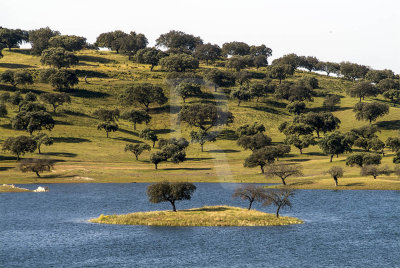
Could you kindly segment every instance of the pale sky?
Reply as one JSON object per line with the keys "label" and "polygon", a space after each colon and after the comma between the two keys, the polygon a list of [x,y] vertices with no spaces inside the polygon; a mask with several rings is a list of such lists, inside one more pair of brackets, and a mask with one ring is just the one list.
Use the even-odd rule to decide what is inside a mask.
{"label": "pale sky", "polygon": [[225,42],[242,41],[252,45],[264,44],[272,49],[274,58],[290,53],[307,56],[314,56],[325,61],[350,61],[370,66],[375,69],[389,68],[400,74],[400,0],[337,0],[333,1],[313,0],[248,0],[244,1],[228,0],[202,0],[198,1],[170,0],[137,1],[131,0],[71,0],[67,1],[45,0],[19,0],[17,1],[2,1],[0,9],[0,26],[11,28],[20,28],[29,30],[47,26],[64,34],[73,34],[86,37],[92,43],[100,33],[119,29],[127,32],[134,31],[145,34],[149,40],[150,45],[154,45],[159,35],[173,29],[200,36],[204,41],[221,45]]}

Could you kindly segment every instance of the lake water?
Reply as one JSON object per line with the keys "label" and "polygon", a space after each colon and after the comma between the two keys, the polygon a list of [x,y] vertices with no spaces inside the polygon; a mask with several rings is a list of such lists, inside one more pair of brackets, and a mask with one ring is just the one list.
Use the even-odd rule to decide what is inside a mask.
{"label": "lake water", "polygon": [[[86,221],[101,214],[118,214],[139,211],[170,209],[170,204],[152,204],[148,202],[145,191],[148,184],[51,184],[49,193],[10,193],[0,194],[0,267],[268,267],[400,267],[400,192],[388,191],[331,191],[327,190],[297,191],[293,200],[294,206],[292,210],[283,210],[281,214],[305,219],[305,224],[279,227],[170,227],[126,226],[91,224]],[[247,207],[247,203],[230,198],[236,184],[195,183],[198,188],[192,200],[177,202],[177,209],[223,204]],[[262,208],[256,205],[257,209],[273,212],[274,208]],[[27,188],[35,189],[38,185],[23,185]]]}

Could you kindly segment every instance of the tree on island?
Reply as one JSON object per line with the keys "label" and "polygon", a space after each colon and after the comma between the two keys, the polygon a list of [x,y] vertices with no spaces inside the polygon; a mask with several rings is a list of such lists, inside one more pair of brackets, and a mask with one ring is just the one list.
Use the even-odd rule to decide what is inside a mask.
{"label": "tree on island", "polygon": [[50,159],[23,159],[19,165],[18,167],[20,171],[25,172],[33,172],[38,176],[36,177],[41,177],[39,173],[41,173],[45,171],[49,171],[53,168],[55,161]]}
{"label": "tree on island", "polygon": [[163,182],[155,183],[148,186],[147,190],[147,194],[149,198],[149,201],[153,203],[170,202],[172,206],[172,211],[177,212],[175,204],[176,201],[185,200],[190,200],[196,188],[194,184],[187,182],[171,182],[165,181]]}
{"label": "tree on island", "polygon": [[275,189],[268,189],[265,194],[263,206],[275,205],[277,208],[276,213],[276,217],[279,218],[279,213],[280,209],[287,207],[292,207],[292,202],[291,204],[290,198],[294,196],[296,191],[287,187],[283,187],[285,188]]}
{"label": "tree on island", "polygon": [[343,176],[343,172],[344,174],[343,168],[338,166],[334,166],[325,172],[328,173],[333,178],[335,182],[335,186],[338,186],[338,178],[344,177]]}
{"label": "tree on island", "polygon": [[249,201],[249,205],[248,210],[250,210],[252,206],[253,202],[260,202],[264,201],[265,195],[266,192],[264,187],[260,186],[256,186],[249,184],[251,185],[242,185],[237,187],[234,192],[232,196],[234,198],[239,198],[243,200],[247,200]]}
{"label": "tree on island", "polygon": [[150,151],[151,149],[151,147],[147,144],[126,144],[124,151],[126,152],[128,151],[132,152],[135,156],[136,160],[138,160],[138,158],[145,150]]}
{"label": "tree on island", "polygon": [[2,150],[5,151],[9,151],[17,156],[17,161],[21,160],[20,159],[20,155],[24,155],[24,154],[29,152],[32,153],[36,150],[37,146],[37,145],[36,141],[32,138],[28,136],[19,136],[15,137],[10,137],[5,140],[3,144]]}

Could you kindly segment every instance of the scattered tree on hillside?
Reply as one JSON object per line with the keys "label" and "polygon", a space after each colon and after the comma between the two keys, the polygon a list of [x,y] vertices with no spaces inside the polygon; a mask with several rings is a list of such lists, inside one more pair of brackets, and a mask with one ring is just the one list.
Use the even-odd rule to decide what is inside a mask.
{"label": "scattered tree on hillside", "polygon": [[152,117],[145,111],[132,109],[132,110],[129,111],[124,113],[121,117],[122,118],[129,121],[130,122],[132,122],[134,126],[134,130],[136,130],[136,125],[139,124],[145,123],[148,124],[151,120]]}
{"label": "scattered tree on hillside", "polygon": [[253,202],[263,202],[265,196],[266,190],[264,187],[260,186],[256,186],[249,184],[251,185],[242,185],[237,187],[234,192],[232,196],[234,198],[239,198],[243,200],[248,200],[249,202],[248,210],[250,210],[252,206]]}
{"label": "scattered tree on hillside", "polygon": [[238,106],[240,106],[240,103],[243,101],[247,101],[251,100],[252,96],[250,90],[246,87],[241,86],[237,88],[233,89],[230,95],[232,99],[236,99],[238,102]]}
{"label": "scattered tree on hillside", "polygon": [[212,132],[211,133],[201,130],[197,131],[191,131],[190,135],[191,137],[191,142],[194,143],[199,143],[201,147],[201,152],[205,152],[203,148],[205,143],[208,142],[215,142],[216,140],[217,134]]}
{"label": "scattered tree on hillside", "polygon": [[20,156],[23,155],[28,152],[33,153],[36,149],[37,145],[36,141],[32,138],[28,136],[18,136],[16,137],[10,137],[5,140],[3,144],[2,150],[4,151],[8,151],[13,154],[17,155],[17,161],[21,160],[20,159]]}
{"label": "scattered tree on hillside", "polygon": [[39,173],[46,172],[44,171],[49,171],[53,168],[55,161],[50,159],[23,159],[20,163],[18,167],[20,171],[25,172],[33,172],[38,176],[36,177],[41,177]]}
{"label": "scattered tree on hillside", "polygon": [[186,99],[191,97],[195,97],[201,95],[202,93],[201,88],[200,90],[200,85],[193,83],[187,83],[183,82],[185,83],[180,83],[176,88],[177,93],[182,99],[185,104]]}
{"label": "scattered tree on hillside", "polygon": [[33,137],[37,144],[38,153],[41,154],[41,145],[49,146],[53,145],[54,142],[53,139],[46,134],[44,133],[39,133]]}
{"label": "scattered tree on hillside", "polygon": [[0,117],[6,117],[8,113],[6,106],[4,103],[0,103]]}
{"label": "scattered tree on hillside", "polygon": [[65,103],[71,103],[71,99],[69,95],[65,93],[44,93],[40,95],[41,100],[48,104],[52,105],[53,109],[53,113],[56,113],[56,110],[57,108]]}
{"label": "scattered tree on hillside", "polygon": [[328,76],[332,73],[336,74],[340,74],[340,65],[339,63],[329,62],[324,62],[320,61],[316,66],[317,70],[321,71],[326,72],[327,76]]}
{"label": "scattered tree on hillside", "polygon": [[353,63],[347,62],[342,62],[340,65],[340,73],[347,79],[354,81],[357,79],[362,78],[364,78],[367,73],[368,73],[369,69],[368,67],[361,65]]}
{"label": "scattered tree on hillside", "polygon": [[216,92],[218,87],[230,87],[235,85],[235,77],[232,73],[212,68],[214,69],[209,69],[204,72],[204,77],[207,82],[213,86],[214,86],[214,91]]}
{"label": "scattered tree on hillside", "polygon": [[199,60],[207,61],[206,62],[207,66],[209,62],[209,61],[213,62],[221,57],[222,50],[221,49],[218,45],[214,45],[210,43],[206,43],[208,44],[201,44],[196,46],[193,56]]}
{"label": "scattered tree on hillside", "polygon": [[300,136],[294,135],[290,135],[286,137],[287,138],[283,141],[287,144],[293,145],[295,147],[300,150],[300,154],[303,154],[303,149],[308,148],[309,146],[318,144],[318,143],[315,138],[311,135],[298,135]]}
{"label": "scattered tree on hillside", "polygon": [[0,27],[0,43],[1,43],[11,51],[11,48],[17,48],[24,42],[28,42],[29,40],[29,35],[28,31],[23,30],[19,29],[9,29]]}
{"label": "scattered tree on hillside", "polygon": [[63,70],[53,69],[46,69],[41,71],[40,76],[40,80],[45,83],[49,83],[54,87],[55,87],[57,91],[66,90],[68,90],[79,83],[78,77],[74,71],[61,69]]}
{"label": "scattered tree on hillside", "polygon": [[299,115],[303,113],[306,109],[306,104],[304,102],[300,101],[292,101],[294,102],[290,102],[286,107],[288,110],[288,112],[294,114]]}
{"label": "scattered tree on hillside", "polygon": [[270,77],[271,78],[275,79],[279,79],[279,84],[281,84],[282,80],[284,80],[289,76],[294,74],[294,67],[288,64],[280,64],[278,65],[273,65],[268,68],[268,73]]}
{"label": "scattered tree on hillside", "polygon": [[350,140],[346,138],[346,136],[341,133],[337,131],[333,133],[324,137],[320,140],[318,144],[323,152],[324,153],[330,155],[330,161],[331,163],[334,156],[334,155],[339,156],[337,155],[352,151],[351,146],[351,141],[348,141]]}
{"label": "scattered tree on hillside", "polygon": [[392,79],[394,78],[394,74],[393,71],[386,69],[384,70],[369,70],[367,74],[365,76],[366,79],[374,83],[378,84],[381,80],[388,79]]}
{"label": "scattered tree on hillside", "polygon": [[161,36],[156,40],[156,46],[159,47],[163,47],[167,48],[171,50],[175,50],[185,52],[191,53],[195,50],[197,46],[203,44],[203,40],[199,37],[196,37],[190,34],[187,34],[183,32],[179,31],[171,30],[170,32],[163,34],[159,35]]}
{"label": "scattered tree on hillside", "polygon": [[153,70],[154,67],[159,65],[159,62],[162,58],[167,56],[167,54],[160,50],[155,48],[144,48],[139,50],[138,50],[135,56],[135,60],[139,63],[144,64],[151,64],[150,71],[154,71]]}
{"label": "scattered tree on hillside", "polygon": [[260,149],[271,144],[272,139],[266,135],[261,132],[259,132],[253,135],[243,135],[237,140],[237,144],[246,150],[249,149],[253,151],[259,149]]}
{"label": "scattered tree on hillside", "polygon": [[55,127],[55,122],[51,115],[44,111],[32,111],[28,112],[22,111],[11,119],[11,125],[13,129],[20,130],[26,130],[32,135],[34,131],[40,131],[44,129],[51,131]]}
{"label": "scattered tree on hillside", "polygon": [[30,42],[32,46],[31,50],[33,55],[41,55],[42,51],[43,51],[49,47],[49,41],[51,37],[55,36],[60,35],[60,32],[51,30],[49,27],[45,27],[47,28],[42,28],[35,30],[29,31],[29,42]]}
{"label": "scattered tree on hillside", "polygon": [[148,186],[147,190],[147,194],[149,197],[149,201],[153,203],[170,202],[172,206],[173,211],[176,212],[176,208],[175,203],[176,201],[185,200],[190,200],[196,188],[194,184],[187,182],[171,182],[165,181],[163,182],[155,183]]}
{"label": "scattered tree on hillside", "polygon": [[330,112],[321,112],[317,113],[313,112],[310,112],[304,115],[297,116],[292,120],[296,123],[303,123],[310,126],[316,132],[318,139],[320,136],[320,132],[326,133],[327,132],[333,131],[339,128],[341,121]]}
{"label": "scattered tree on hillside", "polygon": [[243,42],[239,42],[235,41],[233,42],[228,42],[223,44],[222,49],[222,53],[225,57],[232,56],[240,56],[249,55],[251,50],[249,45]]}
{"label": "scattered tree on hillside", "polygon": [[324,100],[323,102],[323,106],[328,108],[333,109],[335,106],[340,104],[341,102],[340,96],[338,95],[333,94],[331,95],[327,95]]}
{"label": "scattered tree on hillside", "polygon": [[123,94],[120,95],[120,99],[123,104],[130,105],[140,104],[144,106],[147,113],[149,110],[149,106],[153,103],[157,103],[161,105],[165,104],[168,100],[164,93],[162,88],[158,86],[147,83],[141,84],[136,84],[129,88],[125,90]]}
{"label": "scattered tree on hillside", "polygon": [[6,71],[2,73],[0,77],[0,81],[11,84],[12,86],[16,88],[18,84],[19,85],[23,85],[24,86],[33,84],[33,78],[30,72],[25,70],[17,71],[15,72],[11,70],[6,70]]}
{"label": "scattered tree on hillside", "polygon": [[379,117],[383,116],[389,113],[389,106],[386,104],[375,102],[367,103],[359,102],[354,106],[353,111],[355,114],[356,119],[359,120],[369,121],[370,124],[374,121]]}
{"label": "scattered tree on hillside", "polygon": [[278,177],[282,180],[282,184],[286,186],[286,179],[290,176],[303,176],[302,169],[303,168],[299,165],[287,164],[273,164],[266,165],[265,172],[266,177]]}
{"label": "scattered tree on hillside", "polygon": [[124,151],[126,152],[128,151],[132,152],[135,156],[136,160],[138,160],[138,158],[145,150],[150,151],[151,149],[151,147],[147,144],[126,144]]}
{"label": "scattered tree on hillside", "polygon": [[107,109],[101,108],[99,109],[98,109],[93,112],[93,116],[94,116],[100,120],[103,121],[109,121],[113,122],[118,121],[119,115],[120,117],[120,113],[119,109]]}
{"label": "scattered tree on hillside", "polygon": [[152,141],[153,143],[152,147],[154,148],[155,146],[156,141],[158,141],[158,137],[155,132],[156,131],[149,129],[151,128],[146,128],[140,132],[139,137],[142,138],[146,140]]}
{"label": "scattered tree on hillside", "polygon": [[355,85],[354,86],[347,89],[347,94],[351,96],[352,97],[358,97],[360,101],[366,97],[377,96],[380,92],[379,88],[377,87],[373,84],[369,82],[360,82]]}
{"label": "scattered tree on hillside", "polygon": [[306,69],[310,72],[314,70],[317,70],[317,66],[319,62],[319,60],[315,57],[311,56],[303,57],[305,56],[301,57],[300,58],[299,67],[302,67]]}
{"label": "scattered tree on hillside", "polygon": [[47,65],[60,69],[63,67],[67,68],[73,65],[76,65],[79,61],[78,57],[63,48],[58,47],[56,48],[49,48],[43,51],[41,55],[41,60],[40,60],[43,65]]}
{"label": "scattered tree on hillside", "polygon": [[258,102],[260,97],[265,97],[269,94],[274,92],[275,90],[275,85],[271,83],[271,79],[265,79],[261,82],[255,82],[250,84],[250,94],[254,97],[256,98],[256,102]]}
{"label": "scattered tree on hillside", "polygon": [[243,69],[244,69],[253,65],[253,59],[251,56],[247,55],[245,56],[233,56],[228,59],[225,65],[226,65],[226,67],[234,70],[237,72],[238,72]]}
{"label": "scattered tree on hillside", "polygon": [[393,152],[398,152],[400,149],[400,137],[388,137],[388,139],[386,141],[386,146],[390,148]]}
{"label": "scattered tree on hillside", "polygon": [[333,178],[335,182],[335,186],[338,186],[338,178],[344,177],[343,176],[344,172],[342,167],[337,166],[333,166],[327,171],[325,172],[328,173]]}
{"label": "scattered tree on hillside", "polygon": [[355,153],[347,157],[346,161],[346,165],[351,166],[358,165],[356,166],[362,167],[366,165],[379,165],[381,162],[382,156],[378,154],[374,153]]}
{"label": "scattered tree on hillside", "polygon": [[109,133],[111,132],[115,132],[119,129],[118,125],[114,122],[109,122],[109,121],[107,122],[103,122],[99,124],[98,123],[97,129],[100,130],[104,130],[106,133],[107,138],[109,137]]}
{"label": "scattered tree on hillside", "polygon": [[183,72],[187,70],[191,70],[198,69],[199,67],[199,61],[190,55],[184,54],[173,54],[166,57],[161,58],[159,62],[159,63],[162,67],[168,71]]}
{"label": "scattered tree on hillside", "polygon": [[52,37],[51,37],[48,42],[49,43],[49,47],[53,47],[55,48],[59,47],[64,49],[68,51],[77,51],[83,49],[86,44],[86,39],[87,38],[73,35],[57,35]]}
{"label": "scattered tree on hillside", "polygon": [[239,138],[245,135],[247,136],[251,136],[256,134],[259,133],[263,133],[265,130],[265,126],[262,124],[257,123],[259,122],[255,122],[251,125],[248,125],[248,124],[240,126],[236,131],[236,134]]}
{"label": "scattered tree on hillside", "polygon": [[366,165],[361,168],[360,176],[371,176],[375,179],[378,177],[376,176],[384,175],[388,176],[393,172],[387,167],[389,166],[380,167],[377,165]]}

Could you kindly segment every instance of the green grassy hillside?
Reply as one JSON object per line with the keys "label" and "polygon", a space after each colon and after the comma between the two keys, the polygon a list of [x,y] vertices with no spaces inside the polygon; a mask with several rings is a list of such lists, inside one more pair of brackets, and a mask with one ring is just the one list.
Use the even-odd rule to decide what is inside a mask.
{"label": "green grassy hillside", "polygon": [[[216,142],[205,144],[205,152],[201,153],[199,144],[191,144],[186,151],[189,160],[179,164],[163,162],[159,165],[159,170],[154,170],[154,166],[148,161],[150,152],[143,153],[137,162],[131,153],[124,152],[124,148],[127,143],[146,142],[137,135],[146,125],[138,125],[138,129],[134,132],[132,123],[119,119],[120,131],[110,134],[110,138],[106,138],[105,132],[97,130],[98,120],[91,115],[98,108],[118,108],[123,111],[132,107],[122,107],[118,100],[118,95],[133,83],[144,81],[162,85],[170,101],[162,107],[152,106],[150,112],[152,119],[148,127],[156,130],[160,138],[183,137],[190,140],[189,134],[192,129],[184,123],[177,123],[177,112],[183,103],[165,84],[164,79],[167,73],[156,67],[152,73],[149,66],[132,62],[126,56],[106,51],[83,50],[77,53],[80,59],[79,65],[73,67],[79,74],[80,82],[71,93],[72,103],[59,107],[57,114],[53,115],[57,122],[56,126],[49,134],[55,141],[54,145],[42,148],[42,155],[26,153],[25,157],[48,157],[58,160],[52,173],[44,173],[41,179],[37,179],[33,173],[22,173],[15,168],[17,164],[14,156],[5,152],[0,152],[0,184],[13,183],[106,182],[139,182],[163,180],[205,182],[280,182],[276,179],[266,179],[260,172],[259,168],[243,168],[243,161],[250,153],[237,146],[232,134],[238,126],[256,121],[265,125],[267,134],[276,142],[282,142],[284,135],[277,130],[280,123],[292,118],[285,108],[285,102],[275,100],[272,96],[261,100],[242,103],[239,108],[235,101],[227,99],[223,92],[214,93],[213,89],[205,87],[203,91],[207,93],[207,100],[214,100],[232,112],[235,117],[234,123],[222,129],[224,134],[219,137]],[[329,163],[329,157],[321,153],[318,145],[304,150],[304,154],[300,155],[297,149],[293,147],[290,156],[281,160],[303,164],[305,176],[300,178],[288,178],[287,182],[298,188],[334,188],[333,180],[323,173],[331,166],[339,165],[345,168],[345,178],[339,180],[339,188],[348,189],[400,189],[400,181],[396,176],[380,177],[374,181],[371,177],[360,178],[359,168],[345,167],[345,154],[334,159],[333,163]],[[341,105],[334,113],[342,122],[340,131],[344,132],[368,123],[356,121],[352,109],[358,99],[348,97],[345,93],[346,88],[351,86],[352,82],[341,79],[318,74],[298,71],[287,80],[298,79],[305,76],[315,76],[319,81],[320,88],[316,90],[319,95],[306,105],[310,111],[320,111],[325,93],[334,93],[342,96]],[[28,51],[15,49],[11,51],[3,51],[4,56],[0,61],[0,72],[7,70],[31,69],[35,72],[43,68],[39,57],[31,56]],[[399,125],[400,108],[390,107],[390,113],[374,122],[380,127],[379,137],[384,141],[390,136],[396,136]],[[17,108],[7,104],[9,118],[0,118],[0,144],[9,136],[29,135],[27,132],[12,130],[9,119],[17,113]],[[35,81],[34,85],[19,89],[24,93],[31,91],[37,93],[54,91],[50,85]],[[387,151],[382,162],[392,167],[393,152]],[[0,93],[16,91],[11,86],[0,84]],[[200,101],[198,99],[188,99],[188,103]],[[199,72],[203,69],[213,67],[201,65]],[[84,78],[85,74],[89,83],[85,83]]]}

